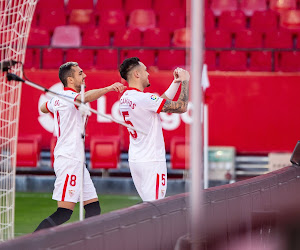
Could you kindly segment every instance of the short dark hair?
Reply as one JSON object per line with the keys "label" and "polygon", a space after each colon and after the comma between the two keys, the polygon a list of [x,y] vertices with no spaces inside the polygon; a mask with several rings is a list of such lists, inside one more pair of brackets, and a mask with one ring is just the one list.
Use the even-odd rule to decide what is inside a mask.
{"label": "short dark hair", "polygon": [[141,65],[139,64],[140,60],[140,59],[136,57],[132,57],[124,60],[122,64],[120,65],[119,70],[121,77],[127,81],[129,71],[136,66]]}
{"label": "short dark hair", "polygon": [[60,66],[59,71],[59,78],[65,87],[67,87],[67,77],[74,77],[74,70],[72,69],[73,65],[74,67],[79,65],[78,64],[77,62],[68,62]]}

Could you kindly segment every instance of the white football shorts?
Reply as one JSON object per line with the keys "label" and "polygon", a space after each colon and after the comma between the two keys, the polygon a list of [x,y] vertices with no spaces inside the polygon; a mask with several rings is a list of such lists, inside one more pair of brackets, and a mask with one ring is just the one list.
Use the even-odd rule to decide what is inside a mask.
{"label": "white football shorts", "polygon": [[[54,189],[52,199],[59,201],[64,201],[77,203],[80,199],[81,179],[81,174],[83,163],[72,159],[61,156],[58,156],[54,162],[54,169],[56,176],[56,180],[54,184]],[[83,202],[91,199],[98,198],[94,185],[91,179],[89,171],[84,166],[84,173],[83,196]]]}
{"label": "white football shorts", "polygon": [[143,201],[152,201],[164,198],[166,193],[167,187],[167,169],[165,161],[155,161],[151,162],[129,162],[129,165],[134,184],[140,196]]}

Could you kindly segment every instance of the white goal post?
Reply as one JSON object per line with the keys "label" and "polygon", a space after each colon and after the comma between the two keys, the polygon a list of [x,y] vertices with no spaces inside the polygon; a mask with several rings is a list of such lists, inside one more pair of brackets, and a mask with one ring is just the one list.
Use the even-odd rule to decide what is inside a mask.
{"label": "white goal post", "polygon": [[16,156],[19,116],[21,88],[21,82],[13,81],[8,82],[6,78],[6,70],[11,67],[3,62],[10,62],[12,61],[19,62],[9,71],[22,77],[22,65],[24,62],[27,42],[31,24],[37,1],[38,0],[0,0],[0,241],[4,241],[14,237],[15,188]]}

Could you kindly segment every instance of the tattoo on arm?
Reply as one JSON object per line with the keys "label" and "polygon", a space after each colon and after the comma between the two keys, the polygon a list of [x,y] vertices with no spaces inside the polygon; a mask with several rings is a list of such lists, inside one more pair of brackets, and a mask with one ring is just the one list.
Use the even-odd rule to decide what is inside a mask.
{"label": "tattoo on arm", "polygon": [[177,113],[181,113],[186,112],[188,102],[189,98],[189,81],[183,81],[182,83],[180,96],[176,102],[168,100],[167,99],[162,109],[162,112]]}

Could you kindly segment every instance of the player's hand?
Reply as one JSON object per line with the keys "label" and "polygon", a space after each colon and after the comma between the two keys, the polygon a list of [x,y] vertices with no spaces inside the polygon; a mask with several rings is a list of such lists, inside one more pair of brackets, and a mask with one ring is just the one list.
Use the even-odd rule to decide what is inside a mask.
{"label": "player's hand", "polygon": [[91,114],[90,110],[89,109],[88,105],[82,103],[80,104],[78,109],[82,116],[90,116]]}
{"label": "player's hand", "polygon": [[181,84],[179,83],[181,83],[181,79],[179,77],[178,71],[183,69],[177,67],[174,71],[173,74],[174,78],[173,82]]}
{"label": "player's hand", "polygon": [[190,80],[190,76],[189,72],[181,68],[178,68],[177,74],[178,72],[178,78],[176,78],[182,82],[184,81],[188,81]]}
{"label": "player's hand", "polygon": [[111,91],[115,91],[121,93],[127,88],[127,87],[123,85],[123,84],[119,82],[116,82],[110,86],[111,90]]}

